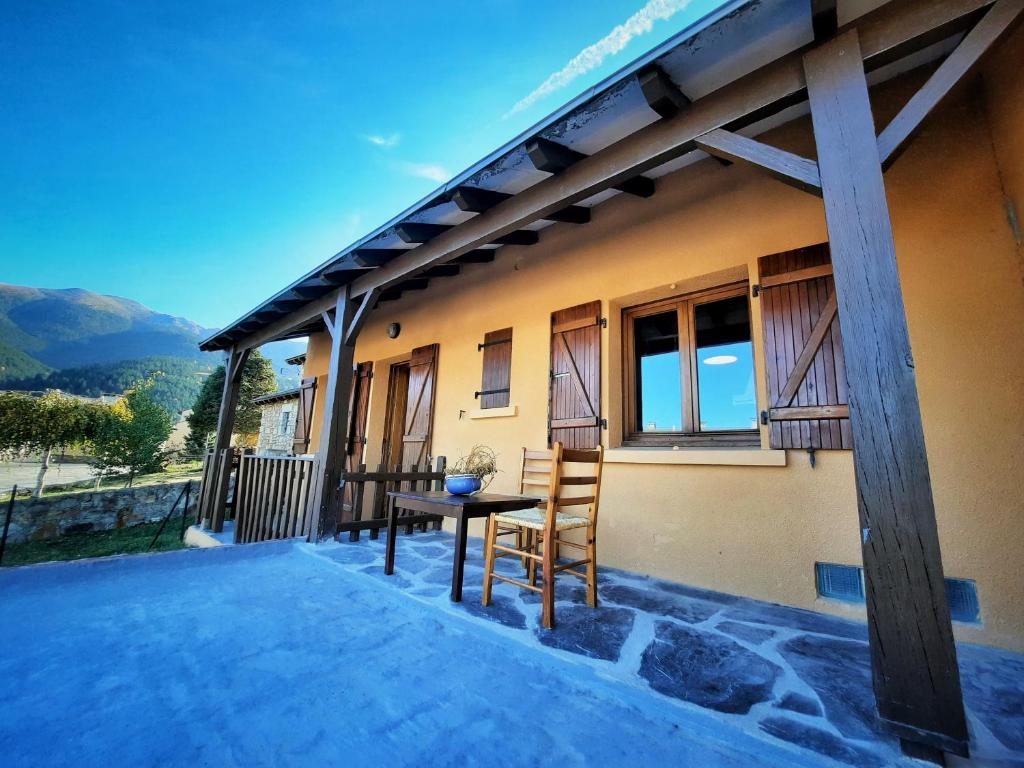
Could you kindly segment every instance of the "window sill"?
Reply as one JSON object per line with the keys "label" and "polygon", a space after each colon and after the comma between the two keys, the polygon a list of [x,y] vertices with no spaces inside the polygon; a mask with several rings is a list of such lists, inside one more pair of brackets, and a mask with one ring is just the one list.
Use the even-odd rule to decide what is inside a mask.
{"label": "window sill", "polygon": [[505,417],[513,417],[517,415],[519,408],[515,405],[511,405],[506,407],[482,409],[473,409],[468,412],[468,417],[473,420],[480,419],[498,418]]}
{"label": "window sill", "polygon": [[604,461],[608,463],[641,464],[750,466],[787,466],[786,451],[755,448],[676,448],[654,447],[609,448],[604,455]]}

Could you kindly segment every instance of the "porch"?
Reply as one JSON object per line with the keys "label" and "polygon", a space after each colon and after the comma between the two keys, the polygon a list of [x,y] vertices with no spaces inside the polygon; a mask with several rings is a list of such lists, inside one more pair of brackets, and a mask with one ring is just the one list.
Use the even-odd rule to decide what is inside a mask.
{"label": "porch", "polygon": [[[398,536],[397,574],[383,576],[383,538],[315,546],[291,541],[10,569],[0,575],[0,618],[9,644],[24,651],[0,657],[0,696],[10,705],[0,725],[0,748],[9,766],[52,764],[59,755],[76,754],[80,765],[136,764],[249,766],[290,764],[411,765],[504,764],[740,766],[914,765],[875,724],[864,624],[608,570],[602,574],[602,607],[585,609],[573,583],[560,595],[558,630],[541,632],[533,597],[500,585],[492,609],[479,606],[480,542],[470,542],[466,601],[456,606],[447,599],[451,536],[441,531]],[[1024,759],[1024,658],[963,643],[958,647],[974,764],[1008,765]]]}

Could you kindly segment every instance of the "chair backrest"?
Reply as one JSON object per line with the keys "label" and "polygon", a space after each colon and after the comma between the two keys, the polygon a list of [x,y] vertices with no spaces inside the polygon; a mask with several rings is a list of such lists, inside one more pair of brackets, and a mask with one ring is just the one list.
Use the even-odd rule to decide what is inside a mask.
{"label": "chair backrest", "polygon": [[[551,449],[539,450],[523,449],[522,473],[520,487],[520,493],[531,495],[545,493],[543,500],[537,505],[546,509],[549,524],[553,523],[555,514],[564,510],[580,516],[584,514],[596,525],[603,466],[603,448],[587,449],[566,449],[561,442],[555,442]],[[566,465],[573,465],[567,471]],[[580,507],[587,507],[584,512]]]}

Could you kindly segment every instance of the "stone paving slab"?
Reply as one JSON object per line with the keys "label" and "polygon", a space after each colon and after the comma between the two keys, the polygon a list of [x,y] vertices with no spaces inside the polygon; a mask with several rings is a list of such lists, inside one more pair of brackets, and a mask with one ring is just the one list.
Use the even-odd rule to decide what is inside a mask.
{"label": "stone paving slab", "polygon": [[[629,685],[644,687],[685,707],[694,707],[767,738],[799,746],[829,762],[859,766],[917,764],[902,757],[895,739],[880,730],[871,684],[865,623],[673,583],[607,568],[599,571],[599,608],[588,608],[582,583],[567,575],[556,581],[556,630],[544,630],[539,623],[539,595],[496,581],[491,607],[480,605],[483,569],[481,540],[471,540],[466,559],[464,601],[456,605],[448,600],[453,537],[444,531],[399,535],[396,545],[396,574],[390,578],[383,574],[384,538],[316,547],[316,554],[376,578],[436,607],[485,623],[519,641],[581,659]],[[983,765],[1024,765],[1024,657],[996,649],[961,644],[958,648],[974,758]],[[499,571],[520,575],[522,567],[512,557],[498,560]]]}

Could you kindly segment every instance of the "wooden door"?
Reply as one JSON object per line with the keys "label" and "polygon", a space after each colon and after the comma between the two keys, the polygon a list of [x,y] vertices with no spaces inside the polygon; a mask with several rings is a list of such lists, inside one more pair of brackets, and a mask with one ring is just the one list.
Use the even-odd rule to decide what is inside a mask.
{"label": "wooden door", "polygon": [[403,466],[422,465],[429,461],[432,432],[432,416],[434,401],[437,361],[439,345],[434,344],[412,350],[409,366],[409,378],[404,431],[402,442],[402,457],[401,462]]}
{"label": "wooden door", "polygon": [[292,454],[297,455],[308,453],[309,447],[311,430],[316,391],[316,377],[302,379],[300,388],[299,405],[293,438]]}
{"label": "wooden door", "polygon": [[[370,389],[373,365],[371,361],[357,364],[350,402],[348,433],[346,448],[345,467],[346,471],[355,471],[363,461],[366,442],[366,431]],[[342,513],[342,521],[351,520],[352,504],[354,484],[345,484],[344,491]]]}
{"label": "wooden door", "polygon": [[386,467],[393,467],[402,461],[402,438],[405,432],[405,417],[409,377],[409,362],[394,363],[390,368],[384,430],[382,442],[381,461]]}
{"label": "wooden door", "polygon": [[552,313],[549,417],[549,445],[559,440],[566,448],[595,448],[601,443],[601,302],[596,301]]}

